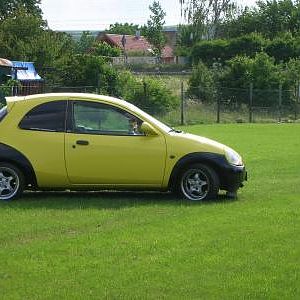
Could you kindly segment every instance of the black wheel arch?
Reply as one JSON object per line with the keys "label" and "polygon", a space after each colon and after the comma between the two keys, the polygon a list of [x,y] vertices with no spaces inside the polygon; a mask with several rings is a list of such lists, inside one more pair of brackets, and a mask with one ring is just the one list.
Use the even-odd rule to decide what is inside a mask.
{"label": "black wheel arch", "polygon": [[9,163],[15,166],[23,173],[25,180],[26,185],[30,185],[33,187],[37,187],[37,182],[35,173],[31,163],[30,162],[21,152],[10,146],[2,143],[0,143],[0,162],[7,163]]}
{"label": "black wheel arch", "polygon": [[196,153],[191,153],[186,155],[179,159],[173,168],[169,181],[169,189],[171,189],[172,190],[175,186],[179,177],[180,177],[181,173],[184,169],[190,165],[197,163],[200,163],[207,166],[211,168],[215,171],[219,178],[221,187],[223,185],[222,174],[222,167],[225,163],[226,165],[226,160],[225,156],[220,154],[207,152],[194,152]]}

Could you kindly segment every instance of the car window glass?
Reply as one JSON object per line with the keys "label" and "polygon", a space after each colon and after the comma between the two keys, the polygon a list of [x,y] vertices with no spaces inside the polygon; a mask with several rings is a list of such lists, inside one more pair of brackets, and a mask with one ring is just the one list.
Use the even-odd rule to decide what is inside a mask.
{"label": "car window glass", "polygon": [[34,108],[26,114],[18,126],[22,129],[47,131],[62,132],[66,131],[65,130],[66,102],[67,101],[54,101],[39,105]]}
{"label": "car window glass", "polygon": [[100,134],[123,135],[141,135],[139,128],[141,121],[132,115],[120,109],[113,107],[109,105],[93,103],[85,103],[75,102],[73,108],[74,131],[81,133]]}

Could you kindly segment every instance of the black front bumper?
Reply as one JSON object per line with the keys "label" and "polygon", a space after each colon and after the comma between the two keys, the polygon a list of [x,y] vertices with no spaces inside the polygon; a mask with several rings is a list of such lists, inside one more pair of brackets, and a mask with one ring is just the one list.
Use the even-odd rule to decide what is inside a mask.
{"label": "black front bumper", "polygon": [[220,178],[220,188],[227,191],[231,192],[235,192],[241,187],[243,187],[243,181],[247,181],[248,177],[247,170],[246,172],[245,166],[234,166],[230,165],[226,160],[226,162],[224,161],[222,165],[221,164],[219,172]]}

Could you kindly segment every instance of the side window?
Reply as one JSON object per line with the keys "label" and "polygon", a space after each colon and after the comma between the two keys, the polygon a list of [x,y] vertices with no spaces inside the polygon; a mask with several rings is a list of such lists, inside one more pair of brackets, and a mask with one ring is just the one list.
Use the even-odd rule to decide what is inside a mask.
{"label": "side window", "polygon": [[32,130],[42,131],[61,132],[65,132],[65,125],[66,111],[67,101],[54,101],[39,105],[35,107],[26,114],[19,124],[19,128],[23,129]]}
{"label": "side window", "polygon": [[73,109],[73,127],[75,132],[80,133],[98,134],[115,135],[144,135],[138,130],[142,122],[139,119],[127,112],[112,106],[108,105],[89,102],[74,102]]}

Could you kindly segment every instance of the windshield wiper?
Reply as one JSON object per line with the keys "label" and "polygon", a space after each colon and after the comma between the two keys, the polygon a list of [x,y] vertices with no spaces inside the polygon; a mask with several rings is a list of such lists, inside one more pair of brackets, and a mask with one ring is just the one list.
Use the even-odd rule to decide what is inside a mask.
{"label": "windshield wiper", "polygon": [[168,132],[182,133],[182,130],[178,130],[174,128],[170,128],[172,129]]}

